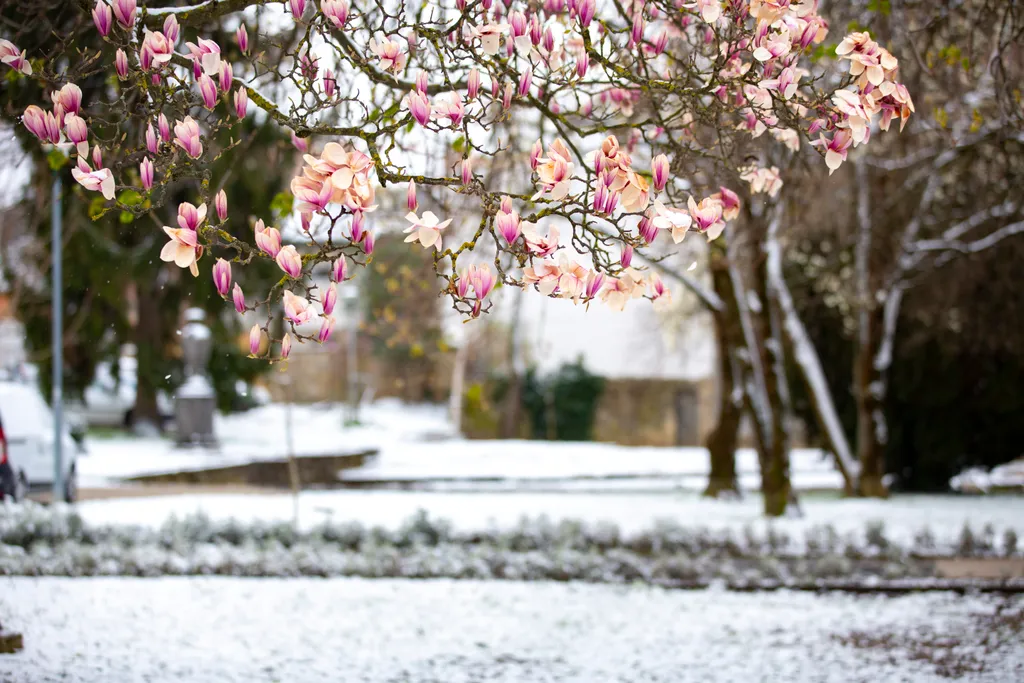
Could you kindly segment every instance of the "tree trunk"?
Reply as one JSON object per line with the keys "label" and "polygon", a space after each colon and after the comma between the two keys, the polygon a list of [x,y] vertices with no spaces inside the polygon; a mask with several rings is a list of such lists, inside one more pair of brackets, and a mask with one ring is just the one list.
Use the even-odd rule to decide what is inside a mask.
{"label": "tree trunk", "polygon": [[870,183],[866,165],[861,161],[854,166],[857,177],[857,219],[858,227],[855,260],[858,312],[858,330],[853,372],[855,398],[857,410],[857,450],[860,469],[857,493],[862,496],[875,497],[886,497],[889,493],[883,481],[885,471],[884,456],[887,432],[883,410],[884,377],[876,367],[876,362],[883,339],[885,325],[884,310],[876,304],[877,285],[872,275],[872,221]]}
{"label": "tree trunk", "polygon": [[881,339],[882,318],[877,307],[865,313],[862,323],[865,327],[855,354],[854,378],[857,413],[857,449],[860,472],[857,494],[868,497],[888,497],[888,490],[883,480],[885,473],[885,452],[887,440],[887,428],[884,415],[885,378],[875,363]]}
{"label": "tree trunk", "polygon": [[712,312],[719,371],[719,388],[717,422],[706,438],[705,444],[710,456],[710,470],[708,482],[703,495],[709,497],[740,493],[736,471],[735,454],[742,414],[742,373],[738,365],[736,355],[737,348],[742,345],[742,330],[740,330],[734,292],[725,262],[726,254],[720,243],[712,243],[710,256],[712,281],[715,292],[726,306],[726,310]]}
{"label": "tree trunk", "polygon": [[757,269],[757,292],[762,304],[758,319],[760,348],[771,417],[771,438],[762,468],[762,489],[764,497],[765,516],[780,516],[786,513],[788,504],[796,502],[790,478],[789,448],[790,444],[787,420],[790,414],[791,406],[784,368],[783,347],[778,321],[778,311],[768,292],[766,265],[763,261]]}
{"label": "tree trunk", "polygon": [[[158,305],[151,303],[140,305],[138,311],[138,322],[134,331],[134,339],[137,357],[137,388],[135,402],[131,416],[131,428],[138,433],[150,433],[162,431],[162,422],[157,403],[158,386],[154,379],[157,375],[162,353],[165,347],[165,342]],[[145,302],[160,301],[154,293],[143,293],[141,300]]]}

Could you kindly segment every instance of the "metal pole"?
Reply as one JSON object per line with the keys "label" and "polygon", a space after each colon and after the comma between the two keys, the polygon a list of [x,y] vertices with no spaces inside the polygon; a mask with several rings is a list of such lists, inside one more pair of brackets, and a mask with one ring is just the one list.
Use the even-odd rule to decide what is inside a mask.
{"label": "metal pole", "polygon": [[59,173],[55,173],[52,188],[51,204],[52,250],[52,340],[52,410],[54,418],[54,474],[52,494],[53,504],[63,498],[63,456],[62,452],[63,440],[63,382],[62,259],[62,185]]}

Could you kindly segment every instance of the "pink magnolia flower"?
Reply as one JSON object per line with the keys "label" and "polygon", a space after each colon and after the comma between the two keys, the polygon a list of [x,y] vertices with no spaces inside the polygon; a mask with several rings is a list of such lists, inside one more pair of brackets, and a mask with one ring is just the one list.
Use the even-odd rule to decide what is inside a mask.
{"label": "pink magnolia flower", "polygon": [[773,166],[770,168],[751,168],[740,174],[741,179],[746,180],[750,185],[752,194],[765,193],[774,198],[784,184],[780,177],[778,167]]}
{"label": "pink magnolia flower", "polygon": [[77,167],[72,168],[72,177],[87,190],[101,192],[105,199],[110,200],[114,198],[115,194],[115,182],[112,174],[109,169],[103,168],[93,171],[83,160],[79,159]]}
{"label": "pink magnolia flower", "polygon": [[127,56],[123,49],[118,48],[115,54],[115,70],[120,80],[124,80],[127,76],[128,72],[128,65]]}
{"label": "pink magnolia flower", "polygon": [[174,128],[175,135],[175,139],[174,143],[183,149],[187,155],[193,158],[199,158],[203,152],[203,148],[198,125],[190,116],[186,116],[183,121],[176,121]]}
{"label": "pink magnolia flower", "polygon": [[25,51],[19,52],[17,47],[8,40],[0,39],[0,62],[25,75],[32,75],[33,71],[31,66],[27,60]]}
{"label": "pink magnolia flower", "polygon": [[463,278],[467,279],[473,288],[475,296],[479,300],[485,299],[493,289],[497,281],[496,275],[489,265],[486,264],[474,265],[463,271]]}
{"label": "pink magnolia flower", "polygon": [[236,311],[239,313],[243,313],[247,310],[244,293],[240,285],[236,282],[233,287],[232,294],[233,303]]}
{"label": "pink magnolia flower", "polygon": [[864,101],[859,94],[846,90],[838,90],[833,95],[832,100],[839,112],[844,116],[836,125],[850,130],[854,143],[858,144],[866,140],[870,124],[871,116],[866,110]]}
{"label": "pink magnolia flower", "polygon": [[302,273],[302,260],[296,249],[293,245],[287,245],[282,247],[275,258],[276,263],[288,276],[294,279],[301,277]]}
{"label": "pink magnolia flower", "polygon": [[557,226],[551,226],[549,233],[546,237],[541,237],[532,224],[526,223],[522,223],[521,229],[527,249],[533,255],[542,258],[549,256],[557,250],[559,246],[559,232]]}
{"label": "pink magnolia flower", "polygon": [[336,28],[341,29],[346,24],[349,12],[349,5],[347,0],[321,0],[321,12],[333,23]]}
{"label": "pink magnolia flower", "polygon": [[231,66],[227,61],[222,61],[220,69],[218,83],[220,90],[226,93],[230,91],[233,80],[233,74]]}
{"label": "pink magnolia flower", "polygon": [[146,156],[140,164],[140,177],[143,188],[147,191],[151,190],[154,182],[154,167],[152,161]]}
{"label": "pink magnolia flower", "polygon": [[248,101],[248,96],[247,91],[244,86],[240,86],[234,95],[234,105],[235,113],[238,118],[244,118],[246,114]]}
{"label": "pink magnolia flower", "polygon": [[165,142],[171,142],[171,133],[168,121],[165,115],[161,113],[158,118],[158,129],[161,140]]}
{"label": "pink magnolia flower", "polygon": [[256,246],[272,258],[276,258],[281,249],[281,237],[280,233],[276,228],[270,227],[265,227],[263,220],[260,219],[256,221],[254,228]]}
{"label": "pink magnolia flower", "polygon": [[591,300],[597,297],[601,291],[606,279],[606,275],[598,272],[591,272],[587,279],[584,291],[585,299]]}
{"label": "pink magnolia flower", "polygon": [[[674,243],[678,244],[683,241],[693,221],[689,213],[684,210],[666,206],[657,199],[654,203],[654,213],[649,219],[651,228],[655,230],[669,230]],[[646,241],[653,242],[653,238]]]}
{"label": "pink magnolia flower", "polygon": [[426,93],[429,86],[429,78],[426,70],[421,70],[417,75],[415,81],[415,86],[416,90],[422,93]]}
{"label": "pink magnolia flower", "polygon": [[260,354],[260,350],[262,342],[262,330],[258,324],[254,324],[250,330],[249,335],[249,343],[250,357],[256,357]]}
{"label": "pink magnolia flower", "polygon": [[197,262],[202,255],[204,248],[197,244],[198,239],[196,230],[184,228],[172,228],[164,225],[163,229],[170,239],[161,250],[160,259],[165,262],[173,262],[180,267],[189,269],[193,276],[198,277],[198,269]]}
{"label": "pink magnolia flower", "polygon": [[752,54],[754,58],[760,62],[765,62],[785,56],[790,52],[792,45],[792,41],[788,30],[784,28],[767,36],[756,42],[756,46]]}
{"label": "pink magnolia flower", "polygon": [[653,224],[654,215],[652,211],[647,211],[641,218],[637,227],[638,233],[643,240],[648,244],[654,242],[657,236],[658,226]]}
{"label": "pink magnolia flower", "polygon": [[298,202],[295,208],[301,212],[322,212],[331,201],[334,190],[330,181],[317,181],[303,176],[295,178],[291,181],[290,190]]}
{"label": "pink magnolia flower", "polygon": [[306,5],[306,0],[289,0],[289,6],[294,19],[297,21],[301,19],[305,11]]}
{"label": "pink magnolia flower", "polygon": [[188,202],[184,202],[178,205],[178,214],[177,221],[180,228],[196,231],[205,220],[207,215],[207,208],[204,202],[197,207]]}
{"label": "pink magnolia flower", "polygon": [[764,80],[760,82],[760,87],[764,89],[778,91],[780,95],[783,99],[790,99],[795,95],[799,83],[799,79],[793,67],[787,67],[783,69],[778,78]]}
{"label": "pink magnolia flower", "polygon": [[624,268],[630,267],[634,251],[634,249],[631,245],[627,244],[623,246],[620,257],[620,265]]}
{"label": "pink magnolia flower", "polygon": [[536,286],[537,291],[546,296],[552,295],[558,287],[559,281],[562,274],[558,265],[550,261],[542,261],[523,269],[523,278],[524,286],[528,287],[532,285]]}
{"label": "pink magnolia flower", "polygon": [[642,284],[642,279],[638,273],[632,269],[626,269],[620,278],[608,278],[601,292],[600,297],[612,310],[622,312],[630,299],[643,297],[644,291]]}
{"label": "pink magnolia flower", "polygon": [[467,78],[467,96],[469,100],[473,100],[477,97],[480,86],[480,73],[477,68],[472,68]]}
{"label": "pink magnolia flower", "polygon": [[159,151],[159,143],[156,132],[151,122],[149,123],[146,130],[145,137],[145,141],[147,149],[150,153],[156,155]]}
{"label": "pink magnolia flower", "polygon": [[331,69],[326,69],[323,76],[323,82],[324,94],[328,99],[333,98],[336,88],[337,82],[334,73]]}
{"label": "pink magnolia flower", "polygon": [[172,46],[177,43],[180,33],[180,27],[176,15],[172,13],[165,18],[163,26],[163,34]]}
{"label": "pink magnolia flower", "polygon": [[135,21],[137,8],[136,4],[136,0],[113,0],[113,13],[118,22],[124,29],[131,29]]}
{"label": "pink magnolia flower", "polygon": [[530,68],[526,68],[521,75],[518,84],[518,94],[520,97],[524,97],[528,96],[532,83],[532,71]]}
{"label": "pink magnolia flower", "polygon": [[291,141],[294,147],[301,152],[306,153],[309,147],[308,140],[305,138],[300,138],[293,132],[291,132]]}
{"label": "pink magnolia flower", "polygon": [[288,359],[292,346],[291,336],[286,333],[282,339],[281,344],[280,350],[279,359],[283,361]]}
{"label": "pink magnolia flower", "polygon": [[[342,204],[352,212],[370,211],[377,207],[373,204],[375,192],[370,176],[374,165],[371,159],[365,154],[356,150],[347,151],[342,145],[332,142],[326,145],[319,158],[306,154],[304,158],[303,176],[292,180],[293,194],[302,194],[309,206],[304,209],[312,213],[320,202]],[[315,191],[315,202],[310,191]],[[305,188],[306,192],[299,192],[300,188]]]}
{"label": "pink magnolia flower", "polygon": [[237,44],[241,53],[247,55],[249,51],[249,38],[245,24],[243,23],[236,29],[235,36]]}
{"label": "pink magnolia flower", "polygon": [[539,164],[540,159],[543,152],[542,142],[538,139],[531,148],[530,161],[531,169],[536,170]]}
{"label": "pink magnolia flower", "polygon": [[226,192],[222,189],[215,195],[215,208],[219,221],[222,222],[226,220],[228,213],[228,209]]}
{"label": "pink magnolia flower", "polygon": [[374,235],[371,231],[367,231],[363,240],[363,250],[365,254],[370,255],[373,253],[375,244],[375,239]]}
{"label": "pink magnolia flower", "polygon": [[452,218],[441,222],[433,212],[427,210],[421,217],[414,212],[409,212],[405,217],[412,225],[403,232],[410,234],[403,240],[407,243],[419,241],[425,249],[433,247],[440,252],[442,245],[441,231],[451,223]]}
{"label": "pink magnolia flower", "polygon": [[596,13],[596,0],[578,0],[577,5],[577,15],[581,26],[584,30],[588,28]]}
{"label": "pink magnolia flower", "polygon": [[318,330],[317,339],[320,344],[325,343],[330,338],[335,322],[334,318],[330,316],[324,316],[322,320],[320,329]]}
{"label": "pink magnolia flower", "polygon": [[536,199],[546,194],[555,201],[561,200],[567,196],[575,167],[568,149],[562,139],[557,139],[548,147],[548,156],[544,158],[539,158],[536,170],[542,189],[533,197]]}
{"label": "pink magnolia flower", "polygon": [[422,126],[426,126],[431,117],[431,105],[428,97],[424,94],[414,90],[407,96],[406,103],[409,110],[414,119]]}
{"label": "pink magnolia flower", "polygon": [[113,14],[109,5],[103,0],[97,0],[96,5],[92,11],[92,15],[95,26],[102,37],[106,37],[109,33],[113,22]]}
{"label": "pink magnolia flower", "polygon": [[696,0],[695,2],[683,5],[684,8],[696,10],[704,21],[709,24],[715,24],[721,15],[721,4],[720,0]]}
{"label": "pink magnolia flower", "polygon": [[[617,197],[625,211],[630,212],[642,211],[647,208],[649,201],[649,186],[647,180],[643,177],[631,170],[626,175],[626,183]],[[611,209],[607,209],[606,213],[612,213]],[[614,194],[610,194],[609,198],[617,196]]]}
{"label": "pink magnolia flower", "polygon": [[29,105],[26,109],[22,117],[22,122],[31,133],[45,143],[58,144],[60,141],[60,130],[57,120],[51,112],[45,112],[39,107],[35,105]]}
{"label": "pink magnolia flower", "polygon": [[315,315],[315,312],[307,299],[297,296],[289,290],[285,290],[283,296],[283,306],[285,319],[296,325],[301,325],[310,322]]}
{"label": "pink magnolia flower", "polygon": [[343,255],[333,262],[331,276],[333,281],[337,283],[343,282],[345,280],[346,270],[346,260]]}
{"label": "pink magnolia flower", "polygon": [[418,202],[416,190],[416,185],[414,180],[410,179],[407,189],[407,210],[414,212],[418,207]]}
{"label": "pink magnolia flower", "polygon": [[92,146],[92,155],[93,165],[99,168],[103,166],[102,159],[102,155],[101,148],[97,145]]}
{"label": "pink magnolia flower", "polygon": [[338,296],[337,291],[337,286],[332,282],[328,287],[323,290],[321,297],[321,306],[323,311],[323,315],[327,316],[331,315],[336,305]]}
{"label": "pink magnolia flower", "polygon": [[737,194],[724,186],[720,186],[720,191],[711,197],[720,202],[723,208],[723,219],[727,221],[733,220],[738,217],[741,204]]}
{"label": "pink magnolia flower", "polygon": [[820,145],[825,147],[825,159],[830,175],[847,159],[848,151],[853,142],[851,132],[846,129],[837,129],[831,139],[826,138],[824,134],[819,134],[819,140],[813,144]]}
{"label": "pink magnolia flower", "polygon": [[449,96],[449,101],[441,100],[434,103],[434,115],[438,118],[445,118],[449,119],[451,126],[456,128],[460,126],[464,115],[464,106],[461,96],[458,91],[453,91]]}
{"label": "pink magnolia flower", "polygon": [[480,39],[482,49],[486,55],[496,55],[500,49],[501,41],[501,36],[508,31],[508,24],[503,24],[489,23],[473,29],[474,35]]}
{"label": "pink magnolia flower", "polygon": [[519,237],[521,230],[520,226],[521,222],[519,216],[516,212],[511,210],[511,206],[509,206],[507,211],[503,208],[497,212],[495,222],[496,228],[509,245],[513,244]]}
{"label": "pink magnolia flower", "polygon": [[697,230],[706,234],[709,242],[717,238],[725,228],[725,224],[722,219],[723,209],[722,204],[709,197],[701,200],[699,204],[690,196],[688,200],[688,210]]}
{"label": "pink magnolia flower", "polygon": [[219,258],[214,265],[212,270],[212,274],[216,289],[222,298],[226,298],[231,285],[232,276],[230,263],[224,260]]}
{"label": "pink magnolia flower", "polygon": [[88,135],[88,129],[85,120],[75,114],[71,113],[65,116],[65,130],[70,141],[78,146],[78,151],[79,155],[85,157],[88,153],[88,145],[86,144],[83,150],[82,143],[86,143]]}
{"label": "pink magnolia flower", "polygon": [[204,73],[209,76],[219,76],[221,56],[221,50],[219,46],[215,41],[207,39],[199,38],[197,43],[186,42],[186,46],[190,51],[193,61],[195,78],[198,78],[200,73]]}
{"label": "pink magnolia flower", "polygon": [[173,56],[173,42],[168,39],[162,32],[146,30],[140,51],[143,56],[148,55],[146,61],[150,62],[160,68],[167,64]]}
{"label": "pink magnolia flower", "polygon": [[502,93],[502,108],[507,111],[511,106],[513,95],[515,91],[515,87],[512,82],[507,82]]}
{"label": "pink magnolia flower", "polygon": [[204,73],[199,77],[199,86],[200,92],[204,105],[207,109],[212,109],[216,106],[217,96],[217,88],[214,82],[209,76]]}
{"label": "pink magnolia flower", "polygon": [[669,170],[669,162],[667,156],[663,154],[658,154],[652,161],[652,174],[655,192],[660,192],[664,189],[668,180]]}
{"label": "pink magnolia flower", "polygon": [[656,272],[650,272],[648,285],[650,293],[650,298],[653,303],[656,310],[663,310],[669,307],[671,303],[671,291],[666,287],[664,283]]}
{"label": "pink magnolia flower", "polygon": [[63,109],[63,111],[77,114],[81,111],[82,91],[75,83],[67,83],[59,90],[52,94],[51,98],[55,105],[59,104]]}
{"label": "pink magnolia flower", "polygon": [[401,47],[397,40],[386,38],[378,40],[374,38],[369,41],[368,46],[371,52],[377,56],[380,60],[382,70],[398,73],[405,68],[408,59],[408,55],[402,51]]}

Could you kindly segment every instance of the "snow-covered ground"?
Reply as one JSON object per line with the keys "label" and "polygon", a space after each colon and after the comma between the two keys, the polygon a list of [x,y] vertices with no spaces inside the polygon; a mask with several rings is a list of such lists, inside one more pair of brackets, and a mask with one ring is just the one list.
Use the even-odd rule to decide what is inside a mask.
{"label": "snow-covered ground", "polygon": [[[221,444],[218,450],[178,449],[169,439],[122,436],[87,439],[87,454],[78,459],[80,487],[107,486],[121,479],[138,475],[217,467],[259,460],[284,458],[288,451],[286,432],[288,409],[282,404],[271,404],[242,413],[216,416],[215,429]],[[291,413],[294,452],[298,455],[336,455],[387,447],[399,449],[405,445],[454,436],[442,407],[404,405],[395,401],[379,401],[362,409],[360,425],[345,427],[343,409],[338,405],[294,405]]]}
{"label": "snow-covered ground", "polygon": [[[1011,640],[993,653],[981,652],[978,619],[994,612],[997,598],[933,593],[894,598],[782,592],[751,594],[572,584],[454,581],[179,578],[143,579],[0,579],[0,609],[5,625],[25,634],[25,651],[0,658],[0,679],[12,683],[130,681],[212,683],[268,681],[410,683],[519,682],[701,682],[796,681],[805,682],[900,681],[919,683],[943,681],[932,661],[907,656],[908,642],[954,636],[969,643],[947,652],[933,643],[917,653],[936,650],[954,659],[983,658],[986,670],[958,679],[977,683],[1017,681],[1024,656],[1019,640]],[[855,632],[894,637],[890,647],[856,649],[843,638]]]}
{"label": "snow-covered ground", "polygon": [[[869,521],[883,522],[888,539],[910,547],[916,533],[927,527],[939,543],[955,541],[966,522],[976,534],[989,524],[999,536],[1009,527],[1024,537],[1024,497],[896,496],[887,501],[806,496],[802,499],[803,517],[767,521],[763,516],[760,498],[754,494],[741,501],[708,500],[691,493],[664,494],[604,493],[489,493],[351,490],[303,492],[299,498],[299,523],[306,530],[328,518],[336,522],[349,521],[395,529],[420,509],[432,517],[447,519],[459,530],[511,527],[524,517],[534,518],[544,515],[555,521],[574,519],[589,523],[612,522],[626,534],[648,529],[664,518],[684,526],[741,531],[748,527],[763,533],[769,526],[801,538],[810,527],[832,525],[838,533],[863,534]],[[293,498],[284,494],[202,494],[86,501],[77,505],[84,520],[94,524],[139,524],[157,527],[173,515],[181,516],[202,511],[214,519],[285,521],[293,519]]]}
{"label": "snow-covered ground", "polygon": [[[701,448],[641,448],[589,442],[466,440],[456,435],[441,406],[407,406],[393,400],[382,400],[363,408],[361,425],[346,428],[341,405],[297,405],[292,408],[294,451],[300,455],[330,455],[376,449],[379,453],[363,467],[340,472],[339,477],[347,482],[417,482],[424,487],[490,489],[521,488],[670,490],[679,489],[698,490],[705,485],[709,466],[707,451]],[[88,454],[79,459],[80,487],[107,486],[132,476],[221,466],[286,456],[286,406],[274,403],[242,414],[217,417],[216,428],[222,445],[218,451],[176,449],[168,439],[123,437],[93,438],[88,441]],[[793,484],[799,489],[838,489],[843,482],[830,461],[817,450],[796,449],[792,454]],[[736,456],[741,487],[756,490],[760,480],[756,455],[751,449],[741,449]]]}

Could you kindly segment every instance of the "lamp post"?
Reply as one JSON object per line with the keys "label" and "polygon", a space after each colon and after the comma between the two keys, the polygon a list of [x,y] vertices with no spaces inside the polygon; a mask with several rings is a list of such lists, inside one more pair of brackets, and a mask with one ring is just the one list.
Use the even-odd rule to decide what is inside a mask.
{"label": "lamp post", "polygon": [[54,472],[52,498],[54,504],[64,496],[63,470],[63,398],[63,361],[62,242],[62,184],[59,171],[54,173],[51,198],[52,300],[52,411],[54,419]]}

